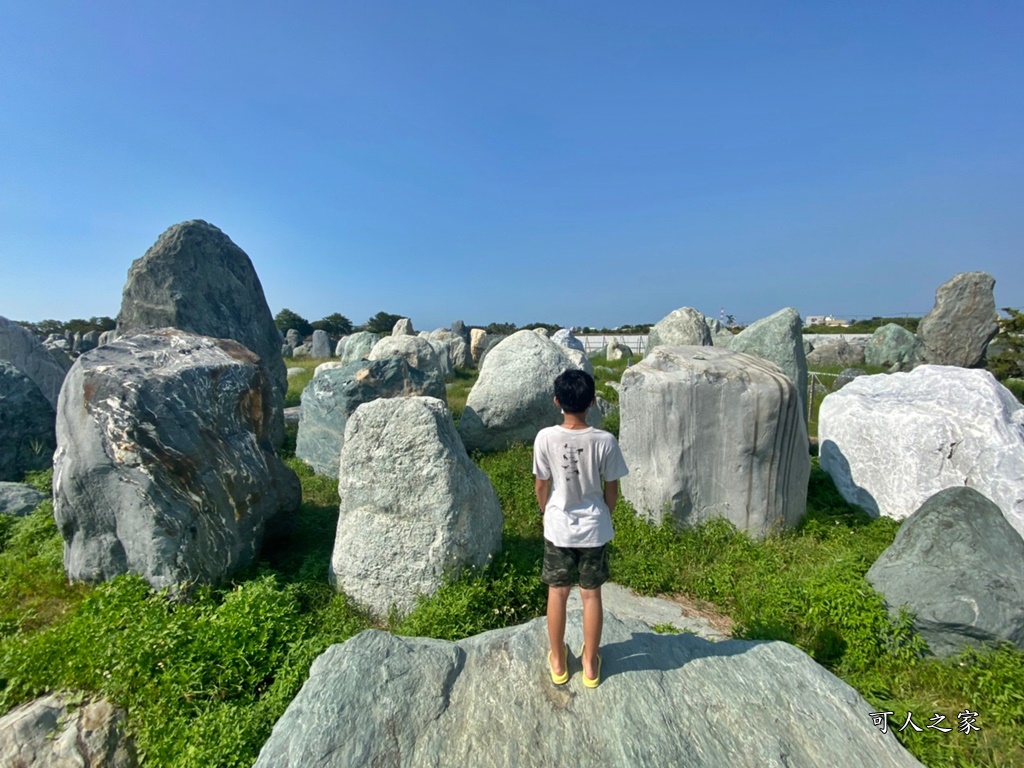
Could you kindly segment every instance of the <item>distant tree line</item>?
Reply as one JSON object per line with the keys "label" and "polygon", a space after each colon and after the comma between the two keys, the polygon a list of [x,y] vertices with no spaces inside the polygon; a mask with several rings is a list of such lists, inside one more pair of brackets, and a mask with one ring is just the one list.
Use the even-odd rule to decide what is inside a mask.
{"label": "distant tree line", "polygon": [[804,333],[823,334],[845,334],[856,333],[861,334],[865,333],[870,334],[882,326],[889,324],[899,325],[912,333],[916,333],[921,317],[885,317],[875,316],[869,319],[853,320],[848,326],[822,325],[812,325],[805,328]]}
{"label": "distant tree line", "polygon": [[94,331],[101,332],[112,330],[116,327],[116,319],[104,316],[86,319],[76,318],[66,321],[47,319],[37,322],[17,321],[17,323],[42,339],[52,334],[64,335],[66,331],[73,334]]}

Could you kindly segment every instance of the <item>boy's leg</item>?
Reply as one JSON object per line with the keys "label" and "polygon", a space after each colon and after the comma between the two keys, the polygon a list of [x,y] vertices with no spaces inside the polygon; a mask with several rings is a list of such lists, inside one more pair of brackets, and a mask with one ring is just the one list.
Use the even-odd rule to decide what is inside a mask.
{"label": "boy's leg", "polygon": [[547,621],[550,649],[550,663],[552,670],[556,676],[561,675],[565,670],[565,649],[564,638],[566,622],[566,607],[571,587],[549,586],[547,610]]}
{"label": "boy's leg", "polygon": [[585,649],[582,661],[585,676],[593,680],[598,674],[597,656],[600,648],[603,625],[603,606],[600,585],[595,589],[580,589],[583,606],[583,629]]}

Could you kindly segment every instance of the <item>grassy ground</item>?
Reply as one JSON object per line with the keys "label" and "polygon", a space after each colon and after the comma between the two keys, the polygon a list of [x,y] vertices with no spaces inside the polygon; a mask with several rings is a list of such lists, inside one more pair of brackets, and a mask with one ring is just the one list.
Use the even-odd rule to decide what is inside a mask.
{"label": "grassy ground", "polygon": [[[23,520],[0,519],[0,711],[53,688],[104,694],[130,709],[130,722],[147,766],[250,766],[274,723],[303,682],[313,659],[330,645],[374,624],[345,597],[332,591],[326,577],[337,518],[336,484],[288,457],[303,485],[303,505],[293,540],[268,544],[258,565],[219,588],[200,588],[188,601],[171,603],[135,577],[120,577],[98,587],[67,586],[61,566],[61,543],[48,501]],[[708,603],[732,618],[736,637],[793,642],[860,691],[878,711],[892,710],[898,728],[909,710],[920,728],[937,712],[956,728],[958,712],[977,711],[980,730],[971,734],[907,731],[897,735],[920,760],[930,766],[1024,766],[1024,652],[1006,649],[967,654],[947,662],[924,658],[906,620],[892,622],[862,574],[892,540],[898,525],[889,519],[873,519],[843,501],[826,475],[815,467],[811,477],[807,517],[798,530],[755,543],[721,522],[684,530],[647,525],[622,501],[614,512],[613,579],[646,594],[677,594]],[[502,453],[473,457],[492,480],[505,512],[503,548],[487,568],[465,572],[405,617],[382,626],[399,633],[455,639],[528,620],[544,613],[545,591],[539,580],[542,528],[533,497],[530,448],[517,445]],[[469,377],[454,381],[452,390],[468,390]],[[48,487],[49,472],[32,478],[39,487]]]}

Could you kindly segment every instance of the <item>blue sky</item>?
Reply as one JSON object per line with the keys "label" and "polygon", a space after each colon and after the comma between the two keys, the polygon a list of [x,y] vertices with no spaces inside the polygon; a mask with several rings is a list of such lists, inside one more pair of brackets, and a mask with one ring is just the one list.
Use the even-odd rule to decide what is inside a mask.
{"label": "blue sky", "polygon": [[273,312],[287,306],[314,321],[337,310],[358,323],[380,310],[411,316],[417,329],[498,321],[604,325],[655,321],[680,305],[750,321],[790,305],[805,314],[861,316],[928,312],[937,287],[957,272],[979,269],[995,275],[997,305],[1024,306],[1024,4],[1018,2],[734,2],[730,3],[478,2],[66,2],[6,0],[0,6],[0,316],[28,320],[116,314],[127,269],[170,224],[199,217],[217,225],[252,257]]}

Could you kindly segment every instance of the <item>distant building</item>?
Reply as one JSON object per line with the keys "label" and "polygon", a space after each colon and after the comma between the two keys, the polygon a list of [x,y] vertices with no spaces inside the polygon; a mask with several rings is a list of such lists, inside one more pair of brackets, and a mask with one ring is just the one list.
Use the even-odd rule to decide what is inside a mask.
{"label": "distant building", "polygon": [[841,318],[837,318],[831,315],[808,315],[805,319],[805,327],[812,326],[818,326],[822,325],[826,326],[845,327],[850,324]]}

